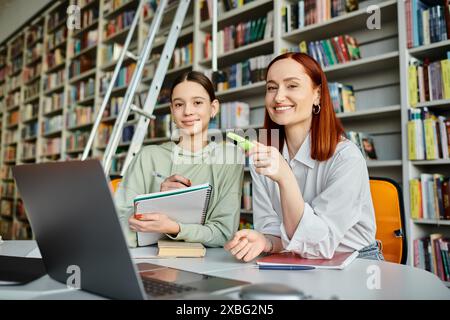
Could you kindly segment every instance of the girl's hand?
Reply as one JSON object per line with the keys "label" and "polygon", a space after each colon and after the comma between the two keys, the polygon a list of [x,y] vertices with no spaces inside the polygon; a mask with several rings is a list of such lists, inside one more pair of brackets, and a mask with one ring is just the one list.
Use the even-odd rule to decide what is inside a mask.
{"label": "girl's hand", "polygon": [[251,158],[253,155],[252,162],[255,167],[255,171],[259,174],[266,176],[278,183],[289,173],[290,169],[288,164],[282,155],[277,148],[259,143],[255,141],[251,141],[255,146],[249,150],[248,154]]}
{"label": "girl's hand", "polygon": [[180,175],[174,174],[163,181],[160,187],[160,191],[166,191],[175,189],[179,189],[183,188],[190,187],[192,184],[190,180]]}
{"label": "girl's hand", "polygon": [[151,232],[164,233],[173,235],[177,235],[180,231],[180,228],[177,222],[173,220],[163,213],[158,213],[139,213],[132,215],[129,219],[129,225],[131,230],[137,232]]}
{"label": "girl's hand", "polygon": [[270,252],[272,248],[271,244],[267,238],[262,234],[254,230],[244,229],[239,231],[235,234],[234,238],[225,244],[224,249],[230,252],[236,259],[245,261],[246,262],[250,261],[257,257],[262,252]]}

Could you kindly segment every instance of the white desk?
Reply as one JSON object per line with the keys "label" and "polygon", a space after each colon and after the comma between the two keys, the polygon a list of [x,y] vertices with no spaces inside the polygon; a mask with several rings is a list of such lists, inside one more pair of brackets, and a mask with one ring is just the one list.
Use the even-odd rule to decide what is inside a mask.
{"label": "white desk", "polygon": [[[450,291],[435,275],[420,269],[391,263],[358,259],[344,270],[322,270],[290,271],[258,270],[253,264],[238,262],[222,249],[208,249],[206,258],[152,259],[139,259],[135,262],[145,262],[206,274],[256,283],[262,283],[266,282],[287,284],[315,298],[328,299],[334,296],[340,299],[431,299],[435,300],[450,299]],[[0,299],[101,299],[101,297],[82,291],[69,290],[63,285],[46,276],[24,286],[0,286]],[[7,241],[0,245],[0,255],[27,256],[37,245],[32,241]],[[367,269],[373,266],[378,267],[380,278],[380,289],[369,289],[367,283],[373,273],[369,274]]]}

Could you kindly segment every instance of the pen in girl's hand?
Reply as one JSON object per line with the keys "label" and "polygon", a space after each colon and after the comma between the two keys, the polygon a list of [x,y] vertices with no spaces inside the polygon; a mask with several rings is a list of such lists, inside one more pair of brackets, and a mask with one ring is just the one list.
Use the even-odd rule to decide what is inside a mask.
{"label": "pen in girl's hand", "polygon": [[155,178],[156,177],[160,178],[164,180],[168,178],[167,177],[155,171],[154,170],[152,174]]}
{"label": "pen in girl's hand", "polygon": [[[179,176],[177,179],[177,175],[173,175],[175,176],[171,176],[172,178],[176,180],[171,180],[177,182],[178,182],[190,188],[191,184],[190,180],[183,177],[182,178],[185,180],[184,181],[180,179],[180,178]],[[155,177],[157,177],[163,180],[170,178],[170,177],[165,176],[155,171],[153,171],[152,175]]]}

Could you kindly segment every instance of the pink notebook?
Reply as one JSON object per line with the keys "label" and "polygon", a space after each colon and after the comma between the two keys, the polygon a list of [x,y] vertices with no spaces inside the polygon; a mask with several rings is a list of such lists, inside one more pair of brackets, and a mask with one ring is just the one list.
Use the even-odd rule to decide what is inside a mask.
{"label": "pink notebook", "polygon": [[259,265],[272,266],[310,266],[314,267],[318,269],[343,269],[347,266],[357,257],[359,253],[357,250],[353,252],[335,252],[335,253],[332,259],[311,259],[303,258],[299,255],[295,253],[291,252],[284,252],[270,255],[263,258],[257,260],[256,263]]}

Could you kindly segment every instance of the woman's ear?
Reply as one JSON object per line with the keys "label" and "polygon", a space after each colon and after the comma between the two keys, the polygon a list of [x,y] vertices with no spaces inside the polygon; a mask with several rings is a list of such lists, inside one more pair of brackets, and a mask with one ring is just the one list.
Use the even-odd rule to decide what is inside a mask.
{"label": "woman's ear", "polygon": [[219,111],[220,105],[219,101],[216,99],[212,101],[211,106],[211,118],[213,118],[217,115]]}
{"label": "woman's ear", "polygon": [[321,97],[321,85],[317,86],[314,90],[315,91],[314,98],[314,105],[320,105]]}

